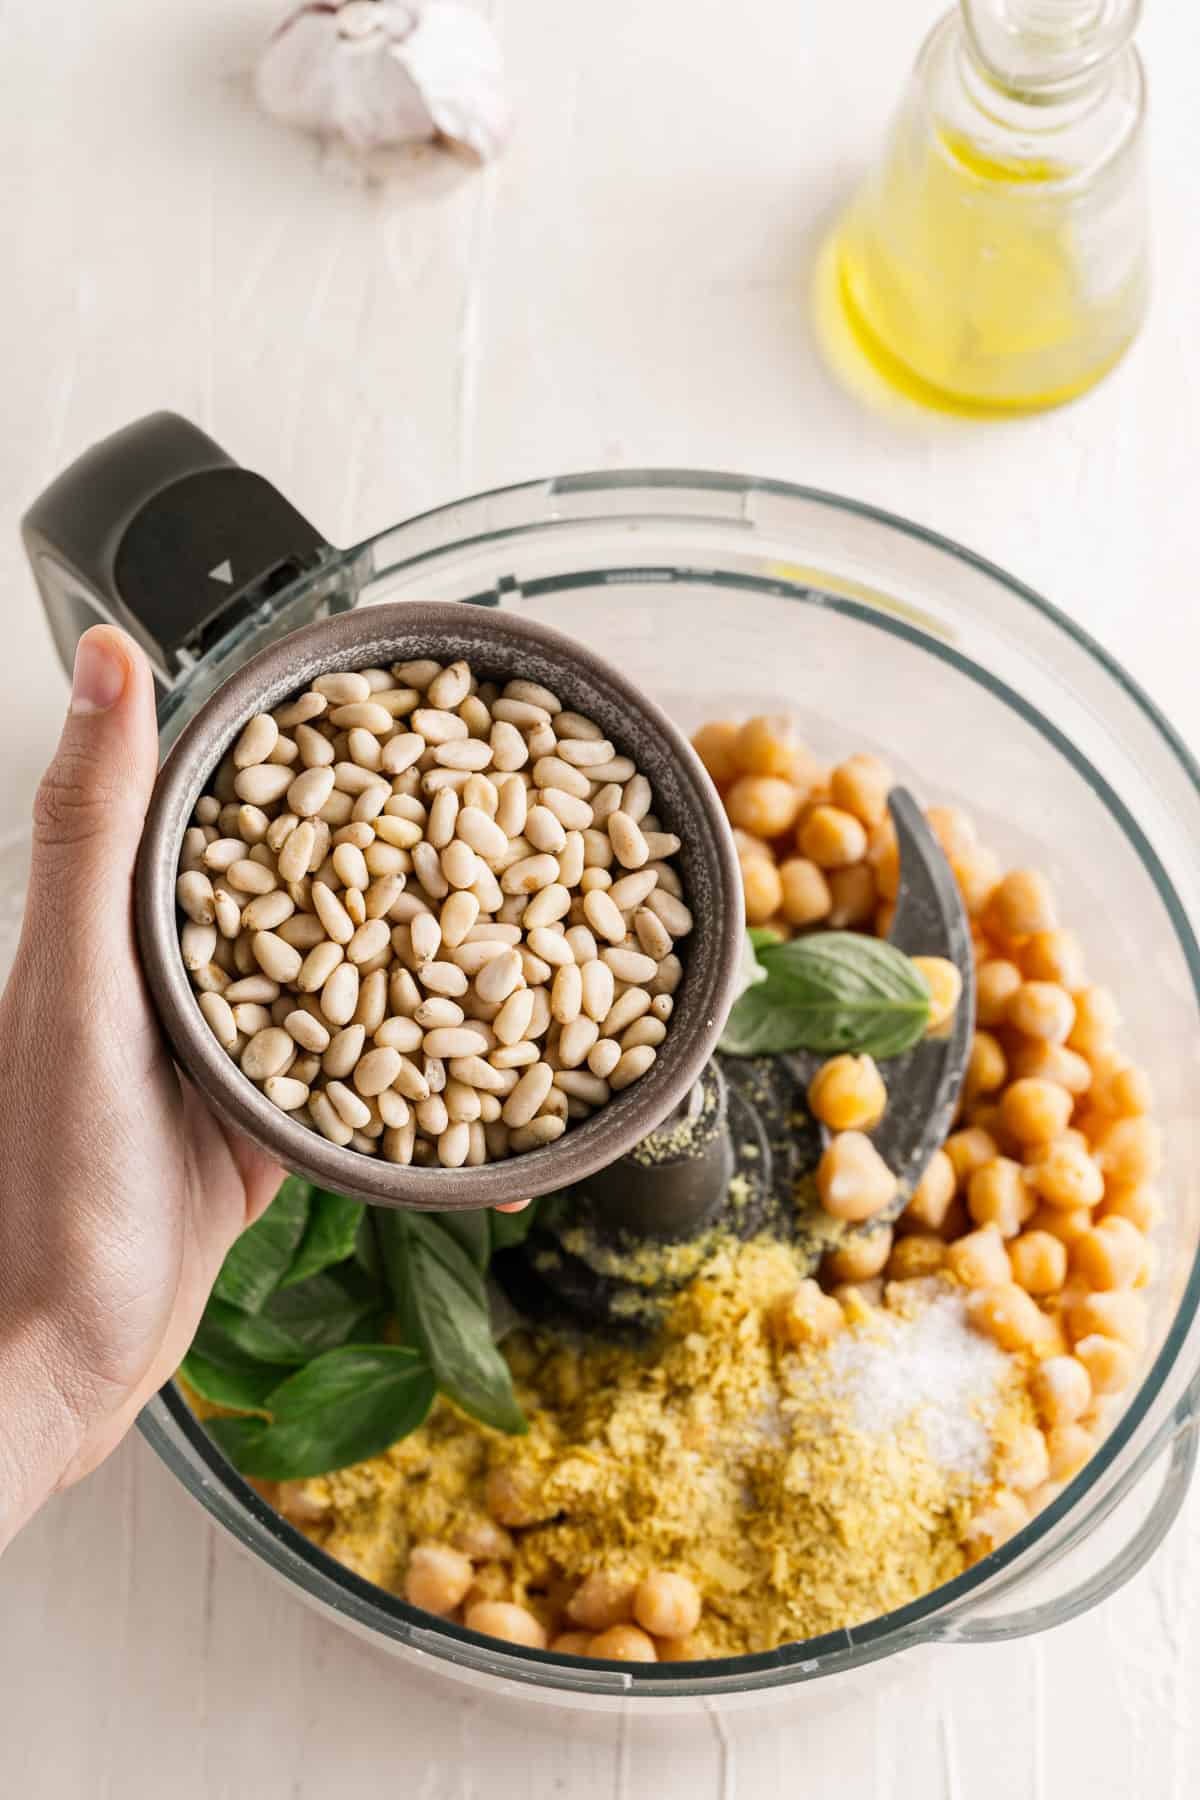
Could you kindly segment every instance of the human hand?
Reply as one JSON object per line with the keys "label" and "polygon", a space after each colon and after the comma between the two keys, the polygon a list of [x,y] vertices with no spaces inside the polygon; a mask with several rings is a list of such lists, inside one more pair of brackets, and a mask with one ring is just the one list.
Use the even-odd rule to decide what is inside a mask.
{"label": "human hand", "polygon": [[187,1348],[223,1259],[235,1237],[267,1207],[283,1171],[217,1121],[175,1070],[142,979],[132,921],[132,880],[140,833],[159,763],[153,677],[138,646],[112,626],[98,626],[80,640],[69,713],[59,747],[36,797],[32,875],[20,943],[0,1013],[0,1549],[48,1494],[88,1473],[115,1447],[147,1400],[173,1372]]}

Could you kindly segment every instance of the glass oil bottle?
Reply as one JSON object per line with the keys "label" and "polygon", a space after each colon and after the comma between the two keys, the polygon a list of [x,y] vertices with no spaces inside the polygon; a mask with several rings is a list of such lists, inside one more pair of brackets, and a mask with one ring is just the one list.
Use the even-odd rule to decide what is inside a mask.
{"label": "glass oil bottle", "polygon": [[1132,40],[1140,0],[963,0],[934,29],[922,49],[883,156],[845,218],[836,245],[841,299],[860,345],[875,365],[907,391],[958,411],[1052,407],[1087,390],[1117,362],[1138,331],[1148,301],[1147,211],[1144,192],[1144,77]]}

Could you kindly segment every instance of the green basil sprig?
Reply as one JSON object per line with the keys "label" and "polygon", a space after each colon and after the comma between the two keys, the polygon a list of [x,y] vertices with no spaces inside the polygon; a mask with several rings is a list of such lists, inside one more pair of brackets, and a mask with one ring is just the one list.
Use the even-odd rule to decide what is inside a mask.
{"label": "green basil sprig", "polygon": [[731,1056],[760,1056],[804,1050],[825,1054],[852,1052],[882,1059],[897,1056],[920,1040],[928,1025],[930,1002],[929,986],[910,958],[886,941],[858,933],[826,931],[782,942],[749,941],[760,975],[742,990],[731,1011],[718,1047]]}
{"label": "green basil sprig", "polygon": [[486,1278],[492,1253],[521,1242],[533,1223],[534,1206],[515,1216],[484,1211],[437,1214],[375,1212],[290,1176],[263,1217],[240,1237],[227,1257],[180,1374],[201,1397],[239,1415],[209,1421],[213,1435],[241,1472],[263,1479],[299,1479],[373,1456],[421,1424],[438,1389],[483,1422],[508,1433],[526,1430],[508,1369],[491,1336]]}

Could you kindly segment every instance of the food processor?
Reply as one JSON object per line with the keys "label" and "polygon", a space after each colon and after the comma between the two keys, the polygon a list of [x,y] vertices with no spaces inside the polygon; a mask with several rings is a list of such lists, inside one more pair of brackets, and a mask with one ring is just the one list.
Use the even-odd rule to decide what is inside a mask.
{"label": "food processor", "polygon": [[156,669],[164,750],[246,660],[312,622],[380,602],[459,601],[551,626],[600,651],[686,731],[714,716],[786,710],[818,757],[878,750],[920,801],[964,805],[1006,861],[1044,867],[1079,919],[1097,978],[1115,987],[1125,1011],[1128,1042],[1154,1079],[1166,1138],[1165,1213],[1140,1376],[1093,1459],[1016,1537],[952,1582],[883,1618],[756,1656],[626,1668],[503,1645],[419,1612],[328,1558],[264,1504],[223,1458],[172,1385],[146,1409],[141,1427],[161,1457],[238,1540],[316,1603],[382,1645],[431,1659],[461,1676],[563,1703],[668,1706],[816,1690],[822,1700],[869,1663],[927,1642],[985,1641],[1057,1624],[1110,1592],[1148,1557],[1179,1509],[1196,1456],[1200,1207],[1194,1090],[1200,1034],[1200,953],[1189,920],[1200,911],[1200,785],[1193,760],[1147,699],[1086,635],[1010,576],[932,533],[844,499],[771,481],[691,471],[623,471],[551,478],[463,501],[336,551],[262,478],[242,470],[192,426],[159,414],[89,452],[30,509],[25,538],[61,656],[69,664],[80,631],[109,617],[137,635]]}

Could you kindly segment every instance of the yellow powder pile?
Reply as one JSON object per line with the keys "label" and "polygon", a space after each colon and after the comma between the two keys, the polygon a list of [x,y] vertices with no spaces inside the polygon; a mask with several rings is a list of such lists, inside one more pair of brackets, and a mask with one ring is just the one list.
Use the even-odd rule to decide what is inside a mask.
{"label": "yellow powder pile", "polygon": [[[1018,1363],[989,1346],[978,1350],[979,1394],[963,1395],[961,1376],[940,1417],[928,1406],[943,1357],[973,1343],[952,1288],[940,1282],[892,1284],[887,1309],[868,1308],[827,1346],[798,1353],[777,1343],[766,1320],[771,1304],[792,1291],[802,1270],[786,1246],[764,1241],[723,1247],[675,1301],[660,1338],[649,1348],[619,1347],[543,1333],[522,1334],[505,1345],[531,1429],[515,1440],[480,1427],[440,1400],[423,1428],[372,1461],[303,1484],[291,1516],[313,1515],[304,1527],[328,1552],[386,1588],[401,1592],[410,1548],[423,1539],[448,1540],[482,1518],[501,1491],[505,1522],[521,1517],[512,1560],[481,1565],[474,1594],[525,1603],[554,1633],[573,1588],[597,1568],[637,1574],[663,1566],[689,1575],[704,1597],[703,1619],[686,1652],[697,1657],[748,1653],[866,1620],[913,1600],[964,1568],[963,1527],[992,1484],[991,1438],[1029,1410]],[[915,1411],[906,1408],[903,1386],[879,1381],[890,1364],[909,1369]]]}

